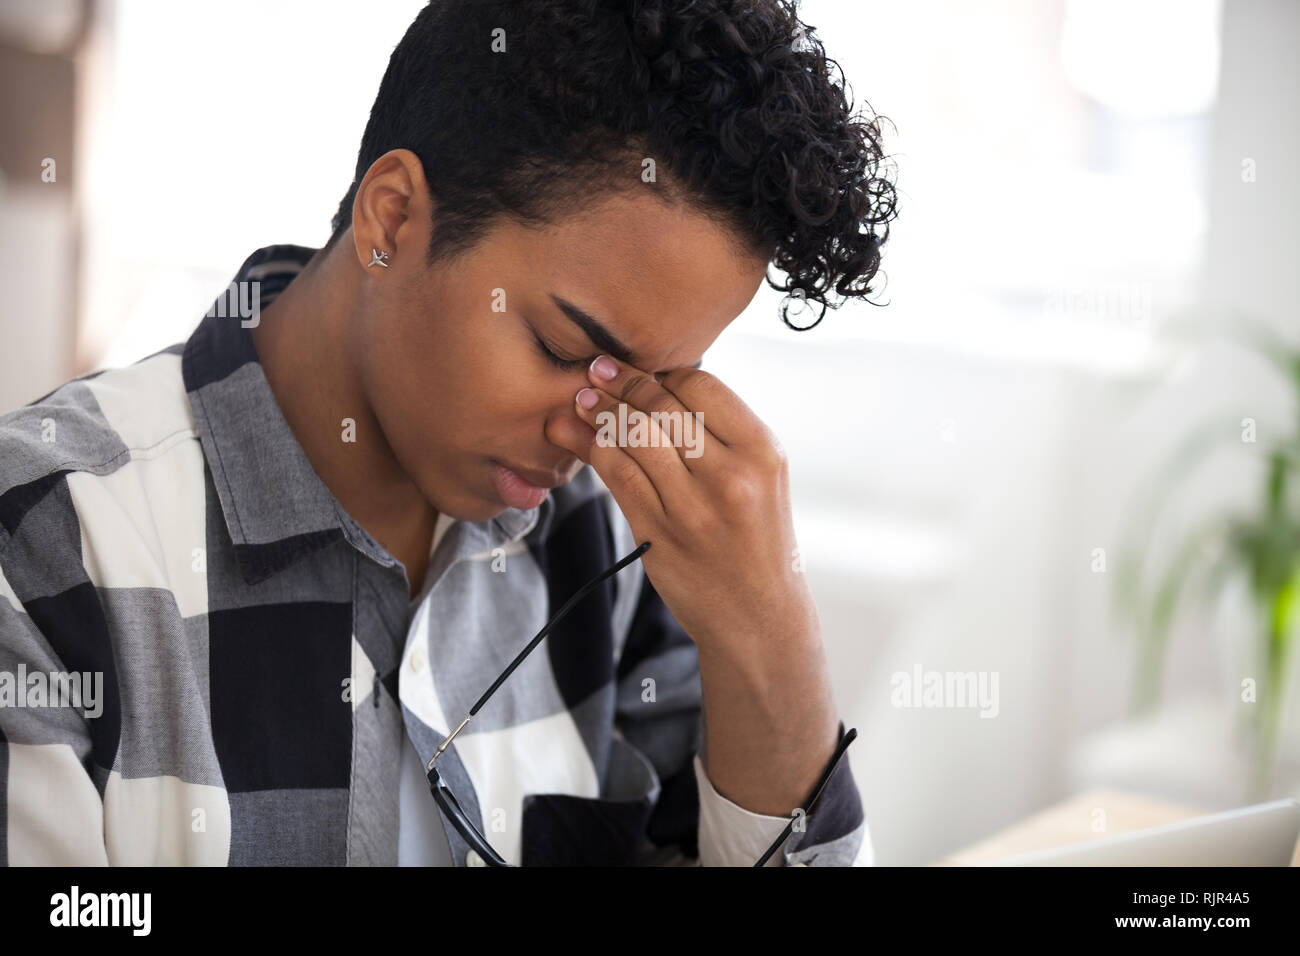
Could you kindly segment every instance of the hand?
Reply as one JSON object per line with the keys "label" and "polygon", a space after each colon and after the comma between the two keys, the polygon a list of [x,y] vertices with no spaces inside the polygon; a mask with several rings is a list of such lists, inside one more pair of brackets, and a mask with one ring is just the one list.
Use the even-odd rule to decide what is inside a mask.
{"label": "hand", "polygon": [[[670,611],[701,650],[772,676],[776,671],[761,666],[820,641],[816,608],[802,571],[797,569],[786,456],[777,438],[734,392],[708,372],[689,368],[674,369],[661,378],[603,355],[587,370],[592,389],[578,393],[594,401],[589,409],[575,400],[575,413],[591,427],[591,437],[585,446],[579,437],[555,439],[596,470],[621,508],[637,540],[653,543],[642,559],[647,576]],[[625,403],[623,445],[619,445],[619,405]]]}

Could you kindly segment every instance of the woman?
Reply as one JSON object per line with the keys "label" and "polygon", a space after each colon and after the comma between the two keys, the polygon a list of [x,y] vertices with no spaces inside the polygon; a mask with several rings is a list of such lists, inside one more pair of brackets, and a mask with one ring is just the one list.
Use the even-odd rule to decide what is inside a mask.
{"label": "woman", "polygon": [[[773,263],[787,275],[780,288],[814,303],[869,294],[893,210],[876,124],[853,116],[821,50],[785,2],[433,1],[419,15],[393,53],[362,140],[356,171],[322,250],[275,244],[253,252],[189,340],[125,368],[83,377],[0,419],[0,653],[29,672],[103,675],[99,713],[75,704],[0,708],[8,791],[2,846],[8,863],[429,864],[663,863],[844,865],[871,861],[871,845],[830,689],[815,607],[795,554],[785,458],[776,439],[735,394],[699,366],[708,347],[750,301]],[[598,579],[503,681],[497,680],[548,619],[592,579]]]}

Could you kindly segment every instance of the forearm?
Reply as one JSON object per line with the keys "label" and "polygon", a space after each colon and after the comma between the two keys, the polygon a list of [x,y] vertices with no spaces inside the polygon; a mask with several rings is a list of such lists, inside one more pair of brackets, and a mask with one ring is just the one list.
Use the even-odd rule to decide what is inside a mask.
{"label": "forearm", "polygon": [[740,806],[759,814],[789,816],[808,796],[831,757],[838,742],[839,719],[833,701],[824,648],[819,633],[813,631],[804,635],[767,638],[748,645],[770,648],[770,653],[727,653],[701,647],[699,656],[704,715],[704,765],[717,791]]}

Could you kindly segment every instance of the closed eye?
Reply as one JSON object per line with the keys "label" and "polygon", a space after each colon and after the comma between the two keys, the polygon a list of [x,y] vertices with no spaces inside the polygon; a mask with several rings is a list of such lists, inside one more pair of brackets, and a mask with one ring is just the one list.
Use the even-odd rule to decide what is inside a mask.
{"label": "closed eye", "polygon": [[[589,364],[595,359],[594,355],[587,358],[568,359],[558,354],[550,348],[537,332],[530,325],[529,328],[538,349],[544,358],[555,367],[564,371],[572,371]],[[699,370],[702,366],[702,359],[688,367]]]}
{"label": "closed eye", "polygon": [[556,368],[566,371],[573,371],[587,364],[588,360],[584,359],[567,359],[557,354],[548,347],[543,339],[534,332],[533,336],[538,348],[544,357]]}

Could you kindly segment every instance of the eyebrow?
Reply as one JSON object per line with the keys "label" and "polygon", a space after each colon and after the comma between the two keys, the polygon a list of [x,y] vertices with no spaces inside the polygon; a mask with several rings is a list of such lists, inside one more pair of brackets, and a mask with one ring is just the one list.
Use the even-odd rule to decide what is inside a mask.
{"label": "eyebrow", "polygon": [[[552,293],[548,293],[551,300],[587,337],[597,348],[609,354],[622,362],[639,367],[633,356],[632,351],[596,318],[576,305]],[[699,369],[702,364],[702,359],[689,367]]]}

